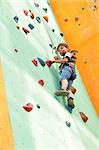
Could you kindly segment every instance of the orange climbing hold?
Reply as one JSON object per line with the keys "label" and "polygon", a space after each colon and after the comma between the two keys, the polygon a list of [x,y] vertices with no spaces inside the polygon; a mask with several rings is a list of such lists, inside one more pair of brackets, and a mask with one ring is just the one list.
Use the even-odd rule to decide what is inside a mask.
{"label": "orange climbing hold", "polygon": [[82,112],[79,112],[82,119],[85,123],[88,121],[88,117]]}
{"label": "orange climbing hold", "polygon": [[48,21],[48,16],[43,16],[43,18],[44,18],[47,23]]}
{"label": "orange climbing hold", "polygon": [[29,112],[33,109],[33,105],[30,103],[28,103],[24,106],[23,107],[27,112]]}
{"label": "orange climbing hold", "polygon": [[44,81],[43,80],[39,80],[38,83],[42,86],[44,86]]}
{"label": "orange climbing hold", "polygon": [[35,66],[38,66],[38,64],[37,60],[33,59],[32,62]]}
{"label": "orange climbing hold", "polygon": [[71,88],[71,91],[74,95],[77,91],[76,88],[72,87]]}
{"label": "orange climbing hold", "polygon": [[28,11],[26,10],[24,10],[24,13],[27,17],[28,15]]}

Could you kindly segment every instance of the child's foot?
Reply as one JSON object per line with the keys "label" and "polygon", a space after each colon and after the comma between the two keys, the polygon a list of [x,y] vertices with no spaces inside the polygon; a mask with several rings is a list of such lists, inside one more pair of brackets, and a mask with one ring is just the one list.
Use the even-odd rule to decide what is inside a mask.
{"label": "child's foot", "polygon": [[55,94],[57,96],[68,96],[69,92],[66,90],[61,89],[61,90],[56,91]]}
{"label": "child's foot", "polygon": [[68,100],[68,106],[71,106],[72,108],[72,110],[75,106],[73,102],[73,98],[71,97],[69,98],[68,98],[67,102]]}

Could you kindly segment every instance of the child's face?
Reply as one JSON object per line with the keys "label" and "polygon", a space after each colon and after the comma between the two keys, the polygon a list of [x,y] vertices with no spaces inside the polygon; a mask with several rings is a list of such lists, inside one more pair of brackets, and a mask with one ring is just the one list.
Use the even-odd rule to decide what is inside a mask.
{"label": "child's face", "polygon": [[59,54],[62,56],[63,56],[68,52],[69,48],[64,47],[66,46],[60,45],[58,49]]}

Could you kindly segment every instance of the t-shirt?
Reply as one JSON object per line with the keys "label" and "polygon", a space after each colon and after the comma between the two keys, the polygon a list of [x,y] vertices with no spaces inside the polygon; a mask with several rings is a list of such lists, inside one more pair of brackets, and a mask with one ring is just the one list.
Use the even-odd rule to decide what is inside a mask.
{"label": "t-shirt", "polygon": [[63,56],[63,60],[64,58],[68,58],[69,61],[66,63],[62,63],[59,67],[60,71],[61,70],[63,69],[65,65],[67,65],[73,68],[74,70],[75,66],[76,58],[74,57],[74,53],[68,52],[64,55],[66,56]]}

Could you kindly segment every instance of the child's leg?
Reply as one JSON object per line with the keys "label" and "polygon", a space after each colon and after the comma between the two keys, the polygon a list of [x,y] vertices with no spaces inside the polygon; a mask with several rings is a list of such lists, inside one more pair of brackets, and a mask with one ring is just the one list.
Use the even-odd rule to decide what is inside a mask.
{"label": "child's leg", "polygon": [[66,90],[67,90],[68,84],[68,80],[64,79],[65,80],[61,80],[61,89]]}
{"label": "child's leg", "polygon": [[72,72],[71,68],[67,66],[66,65],[63,69],[60,77],[61,89],[66,90],[67,90],[68,86],[68,81],[71,76]]}
{"label": "child's leg", "polygon": [[73,100],[72,94],[73,95],[70,89],[72,85],[73,81],[74,80],[70,80],[69,79],[68,86],[69,93],[67,97],[68,105],[72,107],[73,109],[75,106]]}

